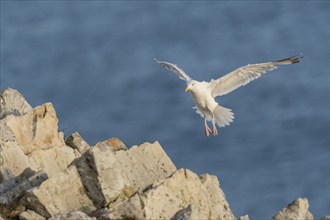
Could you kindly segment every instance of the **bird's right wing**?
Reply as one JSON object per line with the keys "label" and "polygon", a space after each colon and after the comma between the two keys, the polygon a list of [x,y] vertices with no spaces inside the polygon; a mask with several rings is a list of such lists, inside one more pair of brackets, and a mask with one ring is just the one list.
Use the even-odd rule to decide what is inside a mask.
{"label": "bird's right wing", "polygon": [[276,69],[278,65],[298,63],[302,57],[302,53],[301,55],[291,57],[284,59],[276,61],[256,64],[250,64],[239,68],[220,78],[216,80],[210,81],[209,88],[211,93],[213,97],[220,96],[227,94],[232,91],[238,88],[247,84],[255,79],[259,78],[263,74],[269,71]]}
{"label": "bird's right wing", "polygon": [[182,80],[188,81],[187,82],[192,80],[190,76],[183,71],[183,70],[178,67],[177,66],[177,65],[167,62],[163,61],[159,61],[155,59],[153,59],[163,67],[173,72]]}

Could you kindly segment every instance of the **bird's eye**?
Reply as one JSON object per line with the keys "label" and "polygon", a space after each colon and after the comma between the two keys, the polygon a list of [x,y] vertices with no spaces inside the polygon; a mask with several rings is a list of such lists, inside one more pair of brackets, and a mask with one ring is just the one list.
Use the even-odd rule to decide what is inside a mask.
{"label": "bird's eye", "polygon": [[194,86],[194,83],[192,83],[192,86]]}

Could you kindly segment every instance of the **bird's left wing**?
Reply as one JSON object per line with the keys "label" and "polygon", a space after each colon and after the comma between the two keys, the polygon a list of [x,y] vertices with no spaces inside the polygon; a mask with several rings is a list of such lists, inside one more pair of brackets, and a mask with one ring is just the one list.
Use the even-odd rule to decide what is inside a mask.
{"label": "bird's left wing", "polygon": [[163,61],[159,61],[155,59],[153,59],[163,67],[175,73],[181,80],[190,81],[192,80],[190,76],[183,71],[183,70],[178,67],[177,66],[177,65],[167,62]]}
{"label": "bird's left wing", "polygon": [[271,71],[277,68],[278,65],[298,63],[302,57],[302,53],[301,55],[291,57],[284,59],[276,61],[256,64],[250,64],[239,68],[216,80],[210,81],[209,88],[211,93],[213,97],[220,96],[227,94],[236,89],[247,84],[255,79],[259,78],[260,76],[268,71]]}

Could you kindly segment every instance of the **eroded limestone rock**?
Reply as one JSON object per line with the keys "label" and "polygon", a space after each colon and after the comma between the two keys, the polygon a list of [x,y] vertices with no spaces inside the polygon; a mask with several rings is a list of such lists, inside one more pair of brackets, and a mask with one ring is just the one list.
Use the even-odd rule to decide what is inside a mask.
{"label": "eroded limestone rock", "polygon": [[27,197],[26,202],[28,208],[47,218],[49,218],[57,214],[70,212],[71,210],[82,211],[86,213],[90,213],[95,210],[93,203],[90,198],[86,195],[85,190],[76,167],[72,165],[64,171],[58,173],[42,183],[39,187],[27,191]]}
{"label": "eroded limestone rock", "polygon": [[0,120],[0,183],[7,181],[14,178],[22,173],[26,168],[30,167],[29,160],[28,156],[24,154],[24,153],[21,147],[17,142],[14,134],[9,127],[5,124],[3,120]]}
{"label": "eroded limestone rock", "polygon": [[4,217],[14,217],[18,214],[25,210],[25,205],[20,201],[25,195],[26,191],[34,187],[38,186],[48,178],[45,172],[41,171],[37,173],[28,168],[24,172],[15,178],[10,181],[0,184],[0,214]]}
{"label": "eroded limestone rock", "polygon": [[247,215],[243,215],[245,216],[240,216],[238,220],[250,220],[249,216]]}
{"label": "eroded limestone rock", "polygon": [[[128,149],[120,139],[114,138],[99,142],[91,148],[82,138],[78,132],[73,133],[64,143],[63,133],[58,131],[58,121],[54,107],[51,103],[44,104],[33,109],[18,91],[11,89],[6,89],[0,93],[0,219],[17,218],[27,220],[52,218],[53,220],[78,219],[95,220],[95,215],[98,220],[107,219],[170,219],[174,220],[211,219],[229,220],[235,218],[216,177],[206,174],[199,176],[189,170],[177,169],[158,142],[152,143],[147,143]],[[312,220],[313,216],[308,210],[308,200],[299,198],[287,207],[278,212],[272,219],[277,220],[301,219]],[[245,220],[249,219],[246,214],[238,219]]]}
{"label": "eroded limestone rock", "polygon": [[65,142],[66,144],[74,149],[76,149],[81,155],[85,153],[90,147],[90,145],[82,138],[78,132],[75,132],[69,136],[66,140]]}
{"label": "eroded limestone rock", "polygon": [[192,206],[191,204],[186,207],[187,208],[182,209],[177,212],[176,213],[171,219],[172,220],[187,220],[191,219],[192,210]]}
{"label": "eroded limestone rock", "polygon": [[22,220],[46,220],[46,218],[42,216],[31,210],[27,210],[19,214],[19,219]]}
{"label": "eroded limestone rock", "polygon": [[215,176],[211,176],[207,174],[199,176],[188,170],[180,169],[175,172],[172,176],[164,180],[157,181],[149,188],[146,191],[137,193],[125,202],[109,208],[110,210],[107,216],[110,219],[122,218],[124,216],[128,218],[139,219],[170,219],[174,216],[187,216],[185,215],[180,215],[180,210],[184,209],[191,216],[187,219],[221,219],[226,220],[235,218],[223,193],[219,186],[219,182]]}
{"label": "eroded limestone rock", "polygon": [[[16,177],[27,168],[30,168],[36,171],[43,170],[50,176],[51,176],[67,168],[67,167],[76,157],[73,149],[65,145],[62,132],[58,132],[58,120],[54,109],[51,103],[47,103],[27,112],[23,115],[18,115],[18,116],[11,114],[0,120],[0,183],[4,182]],[[7,101],[6,105],[11,105]]]}
{"label": "eroded limestone rock", "polygon": [[74,211],[67,213],[63,214],[59,214],[53,217],[48,220],[96,220],[96,218],[94,217],[90,217],[84,213],[80,211]]}
{"label": "eroded limestone rock", "polygon": [[58,120],[53,106],[51,103],[47,103],[40,106],[38,106],[32,110],[20,116],[9,115],[3,119],[5,124],[9,127],[14,134],[18,143],[22,148],[23,151],[26,155],[37,149],[47,149],[52,147],[61,146],[65,145],[63,137],[63,134],[58,132]]}
{"label": "eroded limestone rock", "polygon": [[0,119],[4,118],[6,116],[11,114],[16,115],[22,115],[26,113],[31,110],[32,110],[32,107],[28,104],[23,96],[17,90],[10,88],[8,88],[0,92]]}
{"label": "eroded limestone rock", "polygon": [[65,146],[55,147],[43,150],[36,150],[31,153],[28,158],[30,166],[33,170],[44,170],[50,177],[67,168],[71,162],[75,159],[75,155],[72,149],[64,145]]}
{"label": "eroded limestone rock", "polygon": [[77,166],[83,182],[87,190],[89,197],[93,199],[95,205],[99,208],[104,207],[111,202],[119,198],[126,198],[130,196],[138,190],[142,189],[157,180],[163,179],[172,174],[176,169],[175,165],[171,161],[161,147],[158,142],[152,144],[148,143],[143,144],[139,147],[135,146],[127,150],[112,151],[114,150],[111,146],[104,144],[97,145],[89,150],[80,158],[75,161],[76,166]]}
{"label": "eroded limestone rock", "polygon": [[118,138],[111,138],[105,141],[99,142],[94,145],[94,147],[101,147],[106,146],[110,147],[112,151],[127,150],[127,148],[123,142]]}
{"label": "eroded limestone rock", "polygon": [[278,212],[275,216],[272,217],[272,220],[297,220],[295,219],[304,220],[313,220],[313,216],[309,211],[309,204],[307,199],[305,198],[298,198],[298,199],[294,201],[285,208],[284,208]]}

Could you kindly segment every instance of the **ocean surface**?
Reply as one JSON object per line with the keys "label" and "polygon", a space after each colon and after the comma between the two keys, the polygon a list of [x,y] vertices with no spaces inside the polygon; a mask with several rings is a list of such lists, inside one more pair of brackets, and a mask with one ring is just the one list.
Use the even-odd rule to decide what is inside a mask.
{"label": "ocean surface", "polygon": [[[1,89],[11,87],[20,91],[32,106],[36,106],[51,101],[56,108],[60,129],[68,136],[77,130],[90,145],[114,136],[121,138],[127,146],[158,140],[178,168],[187,168],[199,174],[208,173],[216,175],[236,217],[247,214],[253,219],[269,219],[278,211],[299,197],[308,197],[310,204],[310,210],[316,219],[330,213],[329,196],[329,1],[323,1],[157,1],[1,1]],[[197,80],[215,79],[241,66],[251,63],[265,62],[284,58],[301,53],[305,54],[302,63],[281,67],[217,100],[221,105],[233,109],[235,120],[229,127],[219,129],[219,136],[206,138],[203,131],[203,119],[195,113],[190,95],[184,92],[185,84],[174,74],[164,69],[154,62],[153,58],[175,63]]]}

